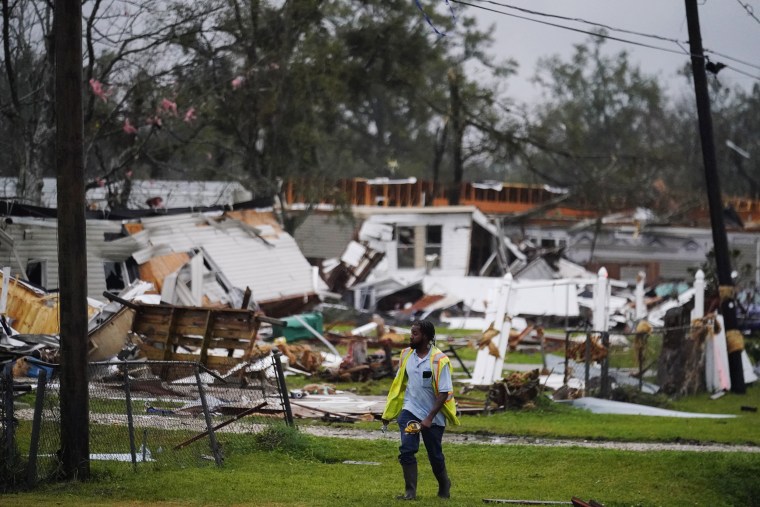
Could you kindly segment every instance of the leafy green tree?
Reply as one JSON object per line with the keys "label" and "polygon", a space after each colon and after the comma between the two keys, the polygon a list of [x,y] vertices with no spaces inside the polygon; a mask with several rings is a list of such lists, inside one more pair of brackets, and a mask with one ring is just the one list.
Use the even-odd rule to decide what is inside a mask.
{"label": "leafy green tree", "polygon": [[653,185],[667,167],[676,162],[668,141],[671,122],[666,100],[656,79],[645,75],[631,63],[625,51],[609,57],[603,51],[604,39],[592,38],[587,44],[576,45],[574,54],[566,62],[556,56],[540,61],[535,79],[536,84],[544,89],[545,102],[538,106],[526,137],[525,161],[529,170],[549,183],[570,189],[578,204],[587,205],[601,212],[641,205],[652,206],[657,203],[659,192]]}

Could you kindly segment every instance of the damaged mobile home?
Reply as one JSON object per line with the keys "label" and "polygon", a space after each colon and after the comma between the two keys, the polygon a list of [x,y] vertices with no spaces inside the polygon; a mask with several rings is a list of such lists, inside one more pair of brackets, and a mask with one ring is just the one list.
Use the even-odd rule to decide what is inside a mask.
{"label": "damaged mobile home", "polygon": [[[271,316],[287,315],[312,307],[317,300],[313,270],[290,235],[282,230],[270,212],[243,208],[235,210],[213,209],[186,211],[132,213],[129,219],[103,219],[90,215],[86,221],[88,297],[102,301],[104,291],[117,292],[138,279],[153,283],[165,303],[201,306],[240,307],[246,287],[252,290],[251,302]],[[58,286],[57,223],[54,210],[46,210],[42,217],[38,209],[15,205],[4,210],[6,215],[0,234],[0,264],[12,267],[12,272],[32,285],[51,290]]]}

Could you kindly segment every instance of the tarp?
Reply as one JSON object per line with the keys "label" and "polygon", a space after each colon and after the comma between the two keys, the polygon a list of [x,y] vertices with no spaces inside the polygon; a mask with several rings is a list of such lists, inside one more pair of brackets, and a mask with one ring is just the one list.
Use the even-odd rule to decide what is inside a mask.
{"label": "tarp", "polygon": [[630,403],[586,397],[574,400],[560,401],[558,403],[566,403],[579,408],[585,409],[597,414],[610,414],[633,415],[656,416],[686,418],[733,418],[737,416],[726,414],[711,414],[684,412]]}

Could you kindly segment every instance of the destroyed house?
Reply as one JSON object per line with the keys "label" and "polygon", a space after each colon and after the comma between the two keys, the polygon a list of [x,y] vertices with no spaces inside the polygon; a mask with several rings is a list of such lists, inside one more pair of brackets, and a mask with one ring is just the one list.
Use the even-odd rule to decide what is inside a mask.
{"label": "destroyed house", "polygon": [[357,207],[354,213],[364,218],[359,234],[359,241],[368,243],[371,248],[385,253],[385,260],[378,267],[378,271],[409,273],[414,272],[444,275],[480,275],[501,276],[506,272],[508,263],[521,254],[508,242],[504,242],[495,226],[475,206],[448,206],[442,207],[387,208]]}
{"label": "destroyed house", "polygon": [[[169,210],[159,213],[148,210],[142,213],[126,212],[119,218],[115,212],[109,220],[98,213],[88,212],[86,223],[88,297],[103,301],[103,291],[117,292],[138,279],[151,282],[167,303],[197,306],[237,307],[243,301],[246,289],[251,291],[251,302],[272,316],[287,315],[310,307],[317,302],[312,269],[291,236],[281,230],[271,213],[247,209],[231,210],[206,208],[205,211]],[[58,288],[58,230],[55,210],[3,204],[5,219],[0,225],[0,265],[11,267],[11,274],[50,291]]]}
{"label": "destroyed house", "polygon": [[[374,266],[370,275],[350,286],[353,306],[358,309],[388,311],[416,300],[423,295],[423,282],[426,277],[498,277],[505,274],[510,263],[523,256],[510,242],[502,239],[496,227],[474,206],[449,206],[443,207],[386,208],[380,207],[355,207],[354,212],[362,221],[357,241],[371,251],[382,253],[382,259]],[[341,259],[344,263],[349,255],[344,255]]]}

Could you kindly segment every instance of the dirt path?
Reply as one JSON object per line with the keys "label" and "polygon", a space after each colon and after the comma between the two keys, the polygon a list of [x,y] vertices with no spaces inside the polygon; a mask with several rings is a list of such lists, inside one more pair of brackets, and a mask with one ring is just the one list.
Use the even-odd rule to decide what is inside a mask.
{"label": "dirt path", "polygon": [[[487,436],[446,433],[443,440],[447,443],[458,444],[504,445],[519,445],[553,447],[580,447],[600,449],[610,449],[645,452],[658,451],[705,452],[727,452],[760,453],[760,446],[713,444],[622,442],[550,439],[530,437]],[[395,431],[390,430],[384,434],[379,430],[370,431],[324,426],[312,426],[305,425],[299,426],[300,430],[311,435],[352,439],[365,439],[397,441],[398,437]]]}

